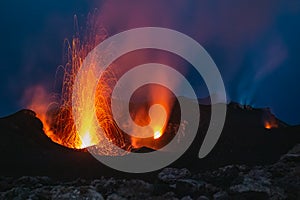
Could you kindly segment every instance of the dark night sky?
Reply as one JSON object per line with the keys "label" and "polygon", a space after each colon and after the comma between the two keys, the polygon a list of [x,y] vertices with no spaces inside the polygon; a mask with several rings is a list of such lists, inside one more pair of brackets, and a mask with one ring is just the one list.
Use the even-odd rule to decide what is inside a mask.
{"label": "dark night sky", "polygon": [[296,0],[285,1],[275,0],[236,1],[232,0],[226,1],[209,0],[190,3],[186,1],[138,1],[83,1],[78,0],[66,1],[53,0],[37,1],[30,0],[26,1],[6,0],[1,2],[0,12],[1,32],[0,42],[1,46],[0,83],[0,116],[5,116],[22,108],[22,97],[26,89],[37,84],[43,85],[48,89],[52,87],[57,66],[62,65],[63,45],[63,39],[72,37],[73,31],[73,15],[77,14],[80,19],[84,19],[88,12],[97,7],[100,11],[101,17],[109,33],[111,34],[131,28],[142,26],[160,26],[174,29],[182,32],[197,40],[210,54],[216,63],[223,77],[227,93],[230,100],[258,107],[270,107],[277,117],[290,124],[300,124],[300,92],[299,88],[300,78],[300,1]]}

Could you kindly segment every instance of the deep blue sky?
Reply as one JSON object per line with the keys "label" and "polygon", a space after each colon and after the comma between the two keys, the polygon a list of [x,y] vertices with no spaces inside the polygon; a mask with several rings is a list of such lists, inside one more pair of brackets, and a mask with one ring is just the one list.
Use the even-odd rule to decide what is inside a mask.
{"label": "deep blue sky", "polygon": [[80,19],[84,19],[88,12],[97,7],[100,11],[101,17],[109,33],[113,34],[130,28],[142,26],[162,26],[180,31],[192,37],[204,46],[216,63],[220,70],[224,80],[227,93],[231,100],[257,107],[270,107],[277,117],[291,124],[300,124],[300,88],[300,2],[296,0],[284,1],[274,0],[236,1],[232,0],[226,1],[209,0],[190,3],[183,1],[174,1],[171,6],[169,1],[144,1],[94,1],[74,0],[70,1],[48,0],[42,1],[34,0],[24,1],[7,0],[1,2],[0,15],[1,28],[0,47],[0,82],[0,116],[5,116],[22,108],[22,97],[26,89],[37,84],[41,84],[48,88],[52,87],[57,66],[62,64],[63,46],[63,39],[72,37],[73,31],[73,15],[77,14]]}

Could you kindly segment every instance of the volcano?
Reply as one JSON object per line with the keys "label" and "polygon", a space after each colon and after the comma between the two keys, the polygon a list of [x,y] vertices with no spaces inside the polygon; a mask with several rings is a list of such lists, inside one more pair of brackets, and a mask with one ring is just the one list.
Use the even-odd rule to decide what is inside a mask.
{"label": "volcano", "polygon": [[[276,118],[268,108],[254,108],[236,103],[231,103],[227,105],[227,115],[223,131],[216,145],[209,155],[202,159],[198,159],[198,153],[209,124],[210,114],[210,105],[200,105],[201,118],[200,125],[196,138],[190,147],[181,158],[171,164],[171,167],[187,168],[193,171],[199,171],[207,169],[212,169],[231,164],[236,164],[257,165],[273,163],[296,144],[300,142],[300,126],[290,126]],[[46,135],[43,130],[43,124],[36,116],[35,112],[30,110],[22,110],[12,115],[0,119],[1,141],[0,148],[2,161],[0,167],[0,173],[2,176],[43,175],[54,177],[67,177],[65,178],[84,177],[117,176],[134,176],[116,171],[100,163],[85,149],[79,150],[71,149],[52,142]],[[170,118],[170,123],[178,121],[180,115],[178,107],[179,105],[175,103],[172,114]],[[138,152],[149,152],[155,150],[148,147],[141,147],[131,151]],[[197,103],[196,101],[185,98],[190,103]],[[265,125],[271,123],[271,127]]]}

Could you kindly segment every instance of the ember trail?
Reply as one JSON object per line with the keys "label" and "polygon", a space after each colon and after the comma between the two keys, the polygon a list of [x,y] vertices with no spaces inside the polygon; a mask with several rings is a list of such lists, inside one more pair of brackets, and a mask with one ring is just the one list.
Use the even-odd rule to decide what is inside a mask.
{"label": "ember trail", "polygon": [[[53,141],[67,147],[77,149],[81,149],[98,144],[105,144],[107,140],[127,151],[145,146],[154,149],[158,149],[170,141],[178,129],[178,126],[169,122],[171,108],[176,98],[168,89],[158,85],[149,85],[139,88],[132,98],[132,102],[129,106],[131,111],[131,116],[135,123],[141,126],[151,125],[152,137],[147,138],[139,138],[131,136],[125,133],[118,127],[113,118],[111,108],[111,97],[112,91],[119,77],[126,72],[119,69],[122,67],[112,64],[107,70],[102,73],[97,86],[95,97],[95,102],[91,102],[93,98],[87,98],[84,96],[79,96],[76,100],[81,107],[72,107],[72,95],[75,79],[84,59],[93,48],[107,38],[108,34],[101,24],[95,18],[92,14],[88,16],[86,29],[81,36],[76,16],[74,17],[76,34],[73,37],[72,41],[65,39],[65,53],[66,65],[58,67],[56,75],[56,88],[61,81],[61,93],[55,95],[50,104],[33,103],[28,107],[37,111],[37,114],[43,123],[45,133]],[[80,91],[91,90],[89,79],[95,78],[93,70],[86,73],[86,80],[81,81],[80,86]],[[78,109],[83,117],[78,131],[76,128],[72,113],[72,109]],[[96,124],[92,121],[93,113],[96,113],[97,119],[100,126],[103,129],[105,137],[98,134],[95,129]],[[119,155],[114,149],[101,148],[107,152],[97,152],[103,155]],[[149,108],[157,103],[164,109],[158,112],[150,113]],[[151,114],[154,121],[149,120],[149,114]],[[116,117],[122,117],[122,111],[120,110],[120,116]],[[43,109],[36,109],[39,107],[43,107]],[[142,98],[143,102],[138,101]],[[126,120],[123,125],[126,126]],[[167,132],[166,136],[162,136]],[[62,74],[61,78],[58,76]],[[165,119],[163,123],[160,122]]]}

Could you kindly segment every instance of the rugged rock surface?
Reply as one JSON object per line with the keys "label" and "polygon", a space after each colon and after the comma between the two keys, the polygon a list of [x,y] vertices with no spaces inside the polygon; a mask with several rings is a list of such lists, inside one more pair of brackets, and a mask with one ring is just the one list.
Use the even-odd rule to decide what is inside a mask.
{"label": "rugged rock surface", "polygon": [[187,200],[194,199],[201,200],[214,199],[218,200],[235,199],[270,199],[274,200],[289,199],[300,199],[300,144],[281,157],[275,164],[262,166],[230,165],[213,170],[209,170],[198,173],[192,173],[188,169],[166,168],[159,171],[153,181],[147,181],[136,179],[101,178],[92,180],[79,179],[71,181],[56,180],[48,177],[36,177],[24,176],[19,178],[3,177],[0,178],[0,199],[108,199],[112,200],[129,199],[176,199]]}
{"label": "rugged rock surface", "polygon": [[[286,153],[290,149],[296,144],[300,142],[300,126],[285,126],[279,124],[277,128],[271,129],[265,129],[262,120],[267,113],[263,109],[245,108],[236,107],[230,104],[228,107],[227,116],[222,134],[212,151],[203,159],[198,159],[198,153],[207,130],[210,113],[210,106],[201,106],[201,116],[200,126],[197,135],[189,149],[175,162],[169,167],[178,168],[186,168],[194,173],[200,170],[213,169],[232,164],[236,164],[240,165],[244,164],[249,166],[270,164],[276,162],[282,154]],[[0,134],[2,142],[0,144],[0,156],[2,160],[0,167],[0,176],[44,176],[64,178],[71,178],[75,177],[88,178],[99,178],[102,176],[124,176],[132,178],[139,177],[118,172],[100,163],[87,151],[75,150],[64,147],[53,142],[45,135],[41,121],[37,118],[34,112],[29,110],[23,110],[4,118],[0,118]],[[150,148],[143,147],[134,150],[136,153],[149,152]],[[153,174],[143,175],[144,179],[152,180]],[[171,118],[177,118],[181,114],[174,111]],[[188,135],[188,124],[185,130]],[[175,121],[179,119],[171,119]]]}
{"label": "rugged rock surface", "polygon": [[[197,199],[201,200],[212,199],[300,199],[300,144],[286,154],[287,151],[300,142],[300,126],[288,126],[275,119],[279,127],[272,129],[264,128],[262,119],[270,115],[269,111],[247,107],[235,106],[231,104],[228,108],[224,129],[219,140],[214,148],[206,158],[199,159],[198,154],[203,138],[206,134],[207,124],[210,115],[209,106],[201,106],[201,115],[204,120],[199,122],[200,128],[193,143],[180,159],[161,171],[142,174],[134,174],[122,173],[112,169],[99,162],[87,151],[69,149],[52,142],[44,133],[42,124],[33,111],[23,110],[13,115],[0,119],[0,134],[1,138],[0,149],[1,162],[0,167],[0,199],[186,199]],[[150,148],[139,148],[135,152],[150,152]],[[171,116],[179,117],[178,113]],[[274,116],[268,120],[274,121]]]}

